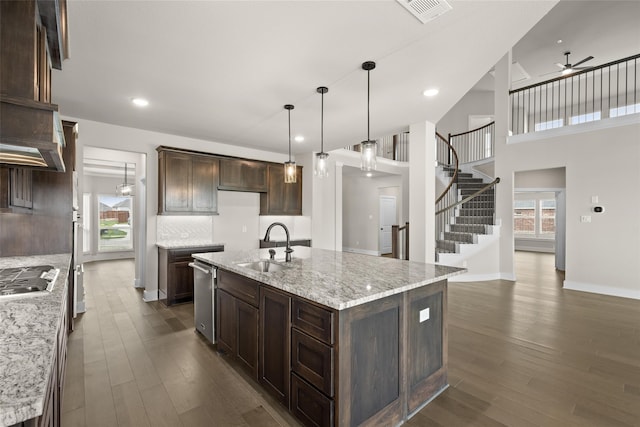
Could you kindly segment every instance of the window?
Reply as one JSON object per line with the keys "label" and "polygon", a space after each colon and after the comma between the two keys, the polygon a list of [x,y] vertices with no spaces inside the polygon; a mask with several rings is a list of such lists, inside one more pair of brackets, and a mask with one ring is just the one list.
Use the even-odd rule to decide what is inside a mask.
{"label": "window", "polygon": [[99,214],[99,229],[98,252],[117,251],[129,251],[133,250],[132,228],[132,197],[119,197],[100,195],[98,196]]}
{"label": "window", "polygon": [[601,114],[599,110],[597,112],[578,115],[579,116],[572,116],[570,119],[570,124],[573,125],[589,122],[602,119],[601,118]]}
{"label": "window", "polygon": [[615,117],[627,115],[636,113],[640,113],[640,103],[636,104],[630,105],[610,109],[610,113],[609,116],[611,117]]}
{"label": "window", "polygon": [[535,235],[535,222],[536,200],[515,200],[514,205],[514,233],[519,234]]}
{"label": "window", "polygon": [[556,218],[556,203],[555,199],[549,199],[549,195],[553,195],[553,193],[516,193],[516,198],[514,201],[514,234],[521,237],[538,238],[550,239],[555,238]]}
{"label": "window", "polygon": [[534,129],[534,131],[539,131],[556,128],[563,127],[563,119],[559,119],[555,120],[545,122],[537,123],[536,122]]}
{"label": "window", "polygon": [[83,253],[90,253],[91,249],[91,193],[83,193],[82,219],[83,239]]}

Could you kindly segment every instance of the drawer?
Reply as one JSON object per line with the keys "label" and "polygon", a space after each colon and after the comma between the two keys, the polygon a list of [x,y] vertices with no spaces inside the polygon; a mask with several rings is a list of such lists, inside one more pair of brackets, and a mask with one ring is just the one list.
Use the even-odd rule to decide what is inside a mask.
{"label": "drawer", "polygon": [[294,298],[292,306],[292,322],[293,326],[322,341],[330,345],[334,345],[335,339],[334,312],[296,298]]}
{"label": "drawer", "polygon": [[319,341],[293,328],[292,329],[291,344],[292,348],[291,353],[291,366],[293,371],[306,380],[325,394],[330,397],[334,397],[334,349],[326,344]]}
{"label": "drawer", "polygon": [[334,401],[325,396],[294,373],[291,373],[291,405],[290,409],[297,418],[306,426],[323,427],[330,427],[334,426]]}
{"label": "drawer", "polygon": [[223,289],[237,298],[255,307],[259,307],[259,283],[250,279],[244,277],[224,270],[218,270],[217,282],[220,289]]}

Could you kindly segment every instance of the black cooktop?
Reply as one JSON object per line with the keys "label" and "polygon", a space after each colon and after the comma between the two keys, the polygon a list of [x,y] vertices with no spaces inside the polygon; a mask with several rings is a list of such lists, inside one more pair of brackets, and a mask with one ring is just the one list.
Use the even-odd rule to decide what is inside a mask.
{"label": "black cooktop", "polygon": [[46,290],[50,282],[55,278],[57,271],[50,265],[35,266],[0,269],[0,296],[32,292],[36,292]]}

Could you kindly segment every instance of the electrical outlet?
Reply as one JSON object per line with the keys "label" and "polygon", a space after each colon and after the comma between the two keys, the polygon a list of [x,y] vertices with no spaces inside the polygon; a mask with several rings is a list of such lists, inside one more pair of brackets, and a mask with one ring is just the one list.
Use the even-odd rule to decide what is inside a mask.
{"label": "electrical outlet", "polygon": [[597,196],[592,196],[591,198],[591,202],[594,203],[599,203],[599,197]]}
{"label": "electrical outlet", "polygon": [[584,223],[591,223],[591,216],[589,215],[584,215],[582,216],[581,217],[581,222]]}
{"label": "electrical outlet", "polygon": [[426,308],[422,310],[420,310],[419,315],[419,322],[421,323],[427,320],[429,320],[430,316],[430,308]]}
{"label": "electrical outlet", "polygon": [[247,227],[248,226],[244,225],[242,227],[242,232],[245,233],[247,232]]}

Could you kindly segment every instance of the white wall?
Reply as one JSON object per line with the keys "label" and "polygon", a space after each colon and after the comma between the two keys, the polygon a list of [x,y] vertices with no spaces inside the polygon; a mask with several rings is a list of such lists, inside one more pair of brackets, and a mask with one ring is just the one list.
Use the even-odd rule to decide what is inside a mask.
{"label": "white wall", "polygon": [[342,211],[343,221],[343,236],[342,245],[344,251],[348,251],[375,254],[379,254],[379,224],[380,220],[379,209],[379,195],[390,195],[396,197],[396,212],[397,224],[403,225],[402,208],[402,177],[398,175],[370,178],[360,175],[343,175],[343,207]]}
{"label": "white wall", "polygon": [[469,130],[469,116],[473,115],[482,116],[482,115],[491,116],[494,114],[494,91],[470,91],[438,121],[436,128],[441,135],[446,138],[448,133],[455,134],[465,132]]}
{"label": "white wall", "polygon": [[287,160],[287,155],[260,150],[240,147],[234,145],[195,139],[132,128],[125,127],[70,117],[64,117],[64,119],[78,122],[79,137],[78,142],[79,149],[77,155],[81,156],[84,145],[146,154],[146,195],[145,199],[147,215],[146,234],[142,242],[146,250],[145,257],[144,293],[144,297],[147,301],[157,299],[158,280],[157,275],[157,269],[156,224],[158,200],[158,165],[156,148],[160,145],[212,153],[276,162],[282,162]]}
{"label": "white wall", "polygon": [[[636,298],[640,298],[640,225],[638,218],[640,199],[631,190],[635,191],[640,184],[640,144],[640,114],[625,120],[615,119],[581,125],[586,132],[566,134],[566,130],[551,130],[539,133],[538,140],[516,143],[519,138],[511,138],[510,143],[505,145],[496,159],[496,166],[501,165],[501,171],[513,175],[516,171],[523,170],[566,167],[566,265],[565,288]],[[513,258],[513,254],[505,250],[513,240],[513,224],[511,215],[501,215],[504,226],[501,241],[501,256]],[[511,211],[512,199],[503,192],[497,200],[500,212]],[[591,211],[594,205],[605,206],[605,212],[599,215]],[[581,216],[591,216],[591,222],[581,222]],[[611,120],[618,120],[619,127],[613,127]],[[597,196],[600,203],[592,203],[592,196]]]}
{"label": "white wall", "polygon": [[555,168],[521,171],[515,172],[514,179],[514,186],[516,190],[521,189],[556,189],[565,188],[566,184],[565,171],[565,167]]}

